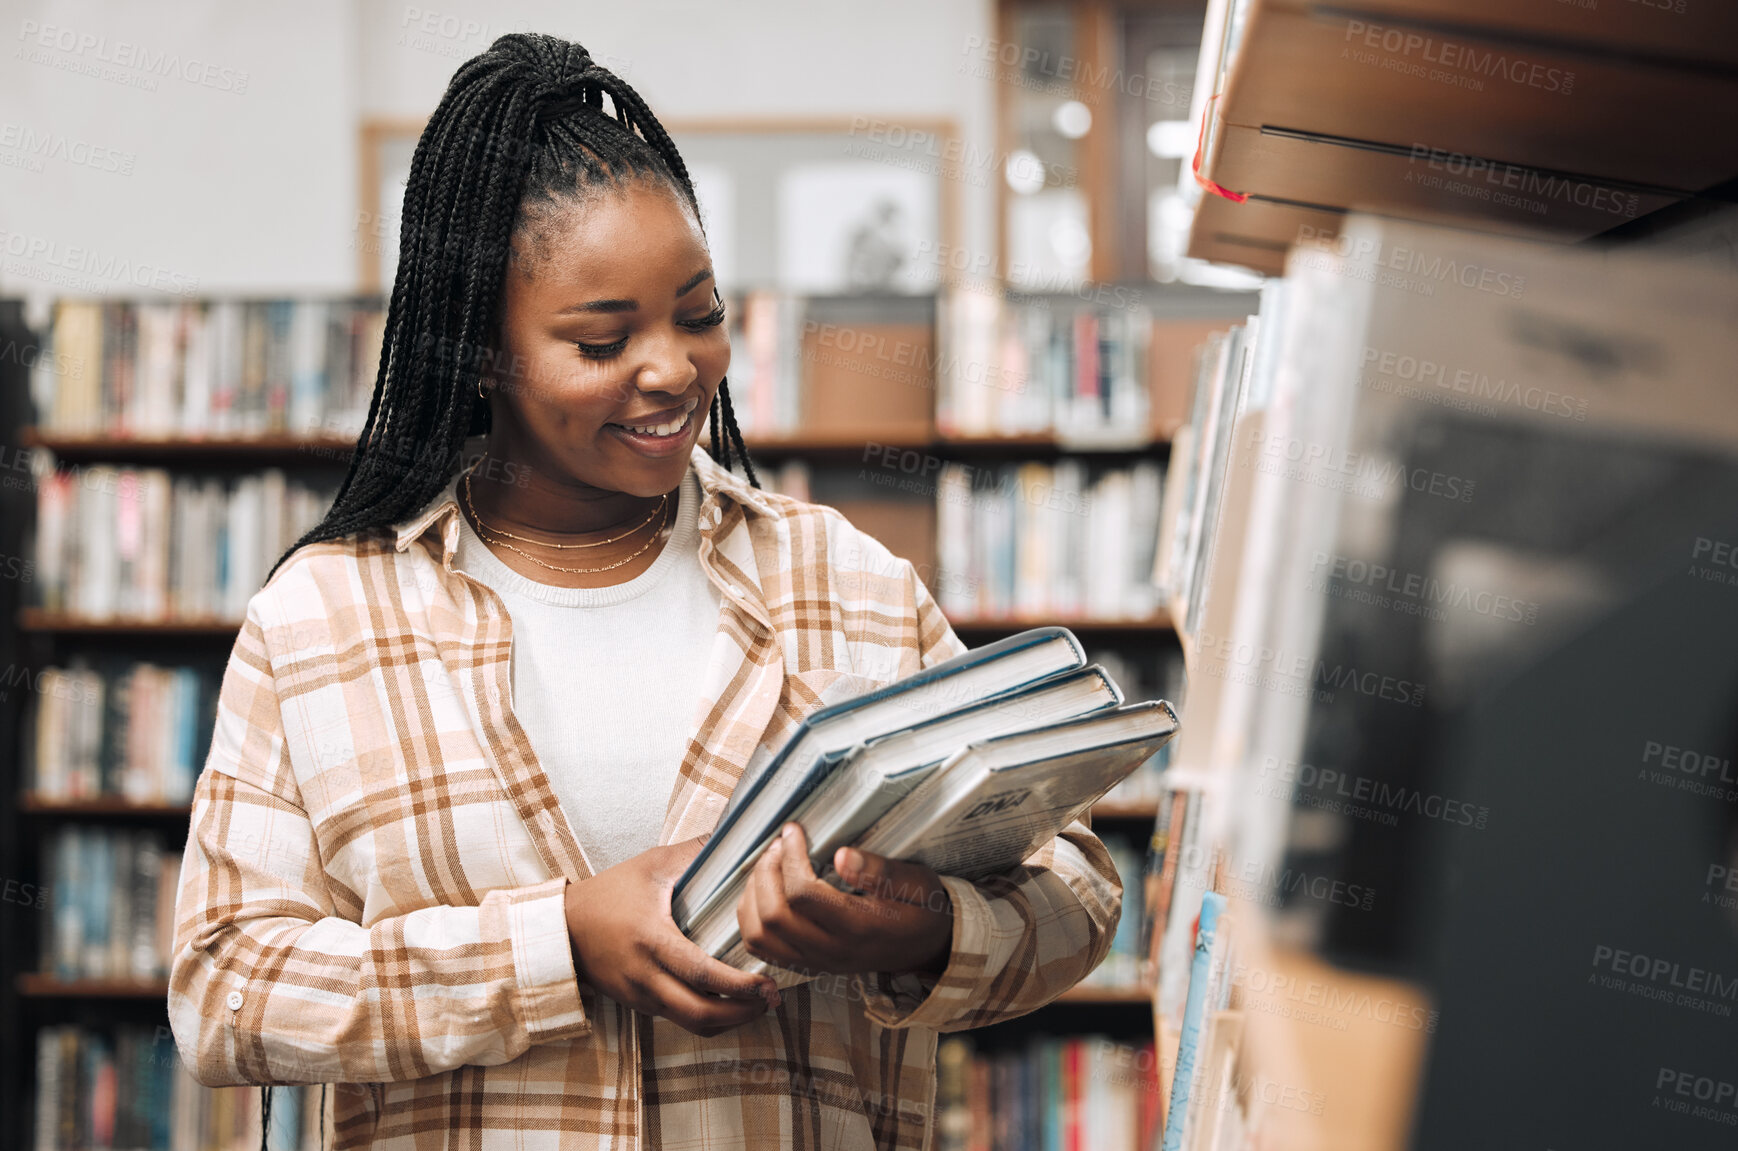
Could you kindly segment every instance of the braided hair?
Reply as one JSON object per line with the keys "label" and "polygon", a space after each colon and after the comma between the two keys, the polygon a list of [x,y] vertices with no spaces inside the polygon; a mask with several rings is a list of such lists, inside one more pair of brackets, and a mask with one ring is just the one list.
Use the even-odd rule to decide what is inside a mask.
{"label": "braided hair", "polygon": [[[477,396],[477,380],[491,365],[501,321],[502,282],[509,262],[542,248],[547,226],[558,211],[599,191],[622,188],[632,181],[662,182],[700,219],[698,202],[685,164],[669,135],[633,87],[594,61],[584,47],[545,34],[504,34],[457,70],[415,147],[403,203],[400,250],[371,407],[344,478],[325,517],[275,562],[267,580],[298,547],[393,523],[426,505],[458,470],[465,439],[490,430],[490,406]],[[760,487],[734,415],[726,381],[721,381],[710,407],[711,455],[728,470],[739,460],[752,486]]]}

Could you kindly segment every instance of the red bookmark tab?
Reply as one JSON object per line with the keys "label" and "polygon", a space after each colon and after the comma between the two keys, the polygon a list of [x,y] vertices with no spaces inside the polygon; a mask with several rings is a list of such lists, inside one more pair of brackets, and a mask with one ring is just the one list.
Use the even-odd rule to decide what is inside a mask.
{"label": "red bookmark tab", "polygon": [[1213,103],[1219,98],[1216,93],[1208,102],[1204,111],[1196,148],[1191,167],[1195,180],[1206,190],[1236,203],[1243,203],[1248,199],[1247,194],[1232,191],[1225,188],[1216,182],[1203,176],[1200,171],[1201,152],[1204,141],[1206,124],[1212,115]]}

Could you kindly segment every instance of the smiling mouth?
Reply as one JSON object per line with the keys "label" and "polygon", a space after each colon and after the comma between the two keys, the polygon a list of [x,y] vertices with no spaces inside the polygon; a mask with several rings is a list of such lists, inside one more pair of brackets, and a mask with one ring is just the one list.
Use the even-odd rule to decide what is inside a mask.
{"label": "smiling mouth", "polygon": [[610,425],[638,435],[660,438],[669,438],[683,433],[687,428],[693,412],[700,401],[695,397],[670,413],[657,418],[652,422],[643,422],[635,424],[621,423],[614,423]]}

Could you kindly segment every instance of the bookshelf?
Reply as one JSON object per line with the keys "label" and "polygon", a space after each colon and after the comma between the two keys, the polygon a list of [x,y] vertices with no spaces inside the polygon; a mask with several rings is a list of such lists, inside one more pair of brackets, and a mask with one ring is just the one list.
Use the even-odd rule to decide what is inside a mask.
{"label": "bookshelf", "polygon": [[[293,301],[69,301],[46,332],[17,329],[8,336],[39,349],[32,370],[9,380],[4,442],[14,446],[7,499],[8,554],[28,554],[35,565],[26,581],[12,581],[0,598],[12,654],[5,703],[5,875],[31,885],[35,901],[9,898],[0,950],[0,1005],[17,1024],[0,1043],[5,1145],[32,1146],[37,1074],[47,1057],[62,1069],[92,1058],[111,1059],[124,1081],[150,1066],[152,1103],[186,1133],[203,1122],[245,1138],[250,1111],[257,1126],[258,1090],[208,1090],[176,1074],[164,1005],[168,988],[162,967],[141,977],[141,949],[160,950],[191,810],[183,799],[163,792],[175,760],[196,772],[224,655],[239,628],[218,595],[193,619],[138,612],[133,601],[110,597],[114,612],[91,616],[73,596],[49,608],[43,597],[65,571],[48,562],[39,513],[59,474],[75,478],[70,486],[120,501],[147,490],[140,478],[157,469],[172,481],[158,488],[174,514],[186,509],[174,479],[200,484],[221,501],[241,500],[251,477],[278,474],[277,488],[256,487],[256,506],[230,505],[238,516],[277,524],[278,537],[233,542],[221,566],[245,583],[322,511],[354,445],[355,400],[373,380],[366,348],[379,314],[367,299]],[[37,723],[57,698],[67,723],[102,698],[101,730],[128,730],[129,753],[101,752],[101,771],[72,791],[39,791],[43,761]],[[88,860],[115,860],[112,873],[62,872],[70,856],[101,845]],[[64,952],[57,926],[77,917],[80,953]],[[90,953],[87,914],[107,915],[96,953]],[[138,705],[125,725],[113,719],[124,687]],[[107,912],[86,912],[83,894],[101,887]],[[68,671],[100,681],[103,696],[80,694],[92,681],[63,678]],[[168,525],[147,518],[135,544]],[[184,574],[195,553],[180,550],[172,560]],[[173,676],[180,669],[203,669],[206,682]],[[67,341],[52,343],[64,313]],[[140,667],[158,668],[155,679],[133,674]]]}
{"label": "bookshelf", "polygon": [[[1564,940],[1612,930],[1609,891],[1545,896],[1502,865],[1470,862],[1547,850],[1559,875],[1592,870],[1595,848],[1545,847],[1564,818],[1581,837],[1620,827],[1630,851],[1672,854],[1679,839],[1713,853],[1704,810],[1639,811],[1639,795],[1555,807],[1550,752],[1516,759],[1518,747],[1565,741],[1567,725],[1536,702],[1553,691],[1576,692],[1601,658],[1634,669],[1633,619],[1672,610],[1627,578],[1647,565],[1672,571],[1676,553],[1634,529],[1611,529],[1624,542],[1626,576],[1614,576],[1612,597],[1579,619],[1575,656],[1548,660],[1518,636],[1490,635],[1477,682],[1403,714],[1325,687],[1341,660],[1431,677],[1433,692],[1458,664],[1449,647],[1478,626],[1438,615],[1426,646],[1399,596],[1365,596],[1355,579],[1312,577],[1317,556],[1354,557],[1425,573],[1443,540],[1502,520],[1509,565],[1481,570],[1498,585],[1562,551],[1595,569],[1603,561],[1538,535],[1549,516],[1580,501],[1574,486],[1526,467],[1549,449],[1605,470],[1657,450],[1724,452],[1727,469],[1738,443],[1729,397],[1695,383],[1729,344],[1729,326],[1687,299],[1731,300],[1735,287],[1690,262],[1653,262],[1629,242],[1647,216],[1667,231],[1707,210],[1697,194],[1729,199],[1735,158],[1669,131],[1653,132],[1661,106],[1734,97],[1729,67],[1715,79],[1703,23],[1637,23],[1633,6],[1375,0],[1356,11],[1300,0],[1215,1],[1208,18],[1194,122],[1199,126],[1201,176],[1220,190],[1197,191],[1191,255],[1284,275],[1241,336],[1205,349],[1193,417],[1172,448],[1174,495],[1199,476],[1195,506],[1167,505],[1166,526],[1195,536],[1166,586],[1191,689],[1189,715],[1172,770],[1178,790],[1201,793],[1208,861],[1172,912],[1201,905],[1202,891],[1226,894],[1236,930],[1225,968],[1196,966],[1182,985],[1202,979],[1225,999],[1205,1005],[1200,1030],[1183,1044],[1176,1001],[1167,1006],[1163,965],[1154,1021],[1167,1109],[1176,1076],[1209,1102],[1174,1117],[1185,1151],[1249,1144],[1271,1149],[1357,1148],[1360,1151],[1472,1146],[1496,1129],[1545,1147],[1613,1141],[1719,1145],[1722,1135],[1682,1128],[1669,1132],[1604,1067],[1647,1061],[1676,1042],[1714,1050],[1716,1029],[1623,1015],[1623,1008],[1558,993],[1553,952]],[[1360,352],[1402,346],[1411,355],[1473,364],[1507,382],[1538,382],[1560,370],[1515,334],[1522,312],[1573,309],[1586,332],[1657,330],[1669,353],[1650,368],[1642,403],[1638,380],[1603,392],[1584,432],[1531,419],[1520,405],[1439,403],[1360,363]],[[1475,98],[1468,89],[1366,66],[1342,50],[1354,23],[1528,55],[1577,74],[1585,99],[1541,101],[1531,91]],[[1457,840],[1446,830],[1415,826],[1402,836],[1365,810],[1319,802],[1301,773],[1393,769],[1380,786],[1493,787],[1498,770],[1537,776],[1507,791],[1507,835]],[[1293,444],[1340,459],[1452,460],[1507,479],[1492,511],[1442,515],[1428,498],[1335,486],[1332,467],[1286,467]],[[1548,211],[1440,191],[1405,177],[1449,156],[1478,161],[1500,181],[1552,178],[1598,205],[1625,195],[1624,212]],[[1382,281],[1382,253],[1411,253],[1527,275],[1527,305],[1452,284]],[[1363,916],[1283,886],[1304,871],[1375,884],[1406,913]],[[1478,1066],[1562,1066],[1580,1100],[1599,1099],[1570,1116],[1552,1110],[1561,1088],[1530,1082],[1510,1106],[1487,1105],[1496,1085]],[[1644,928],[1704,955],[1730,954],[1731,939],[1706,925]],[[1502,959],[1470,973],[1467,952],[1445,942],[1459,931],[1503,937]],[[1670,690],[1638,686],[1624,706],[1650,716],[1674,711]],[[1675,523],[1694,513],[1657,495],[1634,514]],[[1703,596],[1682,635],[1726,618],[1726,604]],[[1522,927],[1522,908],[1568,900],[1577,912]],[[1555,1018],[1549,1039],[1509,1027],[1517,1018]],[[1570,611],[1561,589],[1539,589],[1539,611]],[[1687,651],[1662,658],[1710,672],[1713,660]],[[1477,750],[1439,753],[1434,745],[1469,738]],[[1425,446],[1441,431],[1457,453]]]}

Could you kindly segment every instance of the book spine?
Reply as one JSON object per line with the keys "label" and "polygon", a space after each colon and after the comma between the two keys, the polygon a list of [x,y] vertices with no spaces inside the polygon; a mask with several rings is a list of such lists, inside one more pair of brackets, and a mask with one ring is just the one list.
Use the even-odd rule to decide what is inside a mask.
{"label": "book spine", "polygon": [[1183,1119],[1188,1107],[1208,998],[1214,942],[1226,901],[1225,896],[1209,890],[1203,896],[1194,948],[1194,954],[1165,1126],[1162,1151],[1180,1151],[1185,1134]]}
{"label": "book spine", "polygon": [[34,1110],[34,1151],[58,1151],[58,1122],[62,1094],[59,1027],[44,1027],[38,1031],[36,1038],[36,1076]]}

